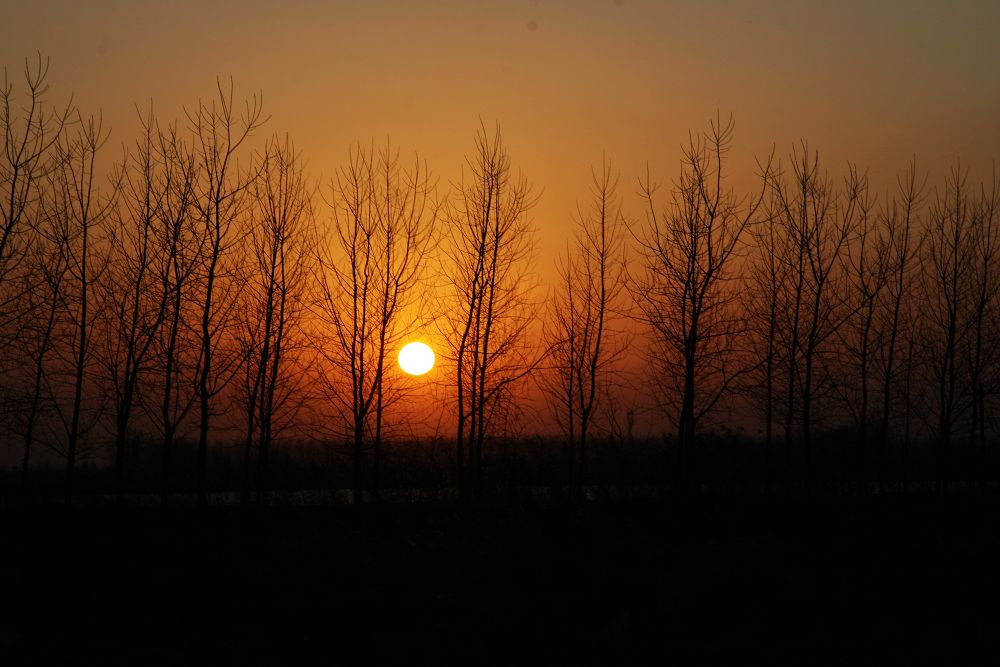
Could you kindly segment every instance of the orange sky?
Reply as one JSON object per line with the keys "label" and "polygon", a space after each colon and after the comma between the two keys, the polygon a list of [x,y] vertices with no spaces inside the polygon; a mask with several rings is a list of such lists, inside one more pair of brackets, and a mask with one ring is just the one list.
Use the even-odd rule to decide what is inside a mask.
{"label": "orange sky", "polygon": [[836,172],[849,158],[871,168],[877,181],[885,181],[914,154],[935,175],[959,155],[975,169],[987,169],[1000,148],[1000,2],[677,2],[636,0],[467,2],[270,2],[5,2],[0,38],[0,62],[16,74],[25,56],[39,50],[52,58],[52,95],[57,100],[72,90],[84,111],[102,109],[117,145],[134,135],[133,103],[153,99],[162,117],[179,115],[181,104],[212,94],[216,75],[234,77],[238,92],[263,91],[270,130],[290,133],[307,155],[314,173],[330,174],[352,141],[389,136],[405,150],[419,150],[444,179],[453,178],[478,126],[478,117],[501,122],[515,162],[544,194],[535,212],[543,259],[558,249],[577,199],[586,193],[590,164],[599,161],[603,149],[622,169],[626,207],[639,214],[634,181],[647,159],[662,183],[675,177],[679,145],[690,128],[701,129],[717,109],[735,114],[737,131],[732,167],[738,177],[750,173],[754,154],[767,152],[773,143],[784,153],[800,138],[808,138]]}
{"label": "orange sky", "polygon": [[106,161],[118,158],[118,146],[133,139],[137,125],[132,105],[153,100],[160,119],[179,117],[182,105],[213,94],[216,76],[234,77],[238,96],[263,91],[268,132],[288,132],[305,153],[314,176],[330,176],[353,141],[390,138],[405,151],[418,150],[446,185],[455,178],[482,119],[500,122],[513,159],[542,197],[534,211],[541,275],[550,275],[578,200],[586,196],[591,167],[605,151],[622,173],[620,190],[627,215],[643,215],[635,181],[648,159],[657,181],[668,184],[677,172],[680,145],[690,128],[699,131],[718,110],[735,115],[737,130],[731,168],[736,186],[749,184],[756,154],[766,154],[774,144],[783,156],[797,140],[807,138],[835,174],[851,159],[871,169],[876,187],[886,187],[914,152],[934,182],[957,157],[982,174],[1000,154],[1000,2],[673,2],[652,0],[357,2],[5,2],[0,29],[0,64],[19,77],[24,57],[39,51],[51,58],[51,98],[57,102],[72,92],[84,112],[102,111],[113,132]]}

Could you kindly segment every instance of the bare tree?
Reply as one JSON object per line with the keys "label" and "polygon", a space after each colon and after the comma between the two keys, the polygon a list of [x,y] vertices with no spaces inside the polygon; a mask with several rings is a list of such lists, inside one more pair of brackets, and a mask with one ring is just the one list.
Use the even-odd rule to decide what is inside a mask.
{"label": "bare tree", "polygon": [[784,227],[770,218],[765,218],[751,229],[754,243],[745,274],[746,284],[745,292],[747,303],[745,309],[751,341],[751,367],[754,371],[748,379],[750,393],[763,404],[764,421],[763,458],[763,479],[766,491],[770,489],[774,428],[777,415],[776,405],[782,363],[779,326],[782,298],[786,288],[786,281],[794,279],[789,274],[785,260],[788,250],[788,238]]}
{"label": "bare tree", "polygon": [[[899,367],[898,358],[902,350],[898,349],[904,324],[905,307],[909,304],[912,293],[912,282],[913,264],[919,254],[919,248],[913,237],[914,224],[924,195],[925,182],[917,182],[915,159],[897,182],[897,195],[887,202],[883,210],[883,222],[888,234],[887,281],[886,288],[889,301],[886,320],[883,324],[882,367],[882,406],[880,418],[878,463],[880,483],[884,481],[886,472],[886,453],[889,434],[893,392]],[[909,358],[904,358],[908,369],[911,364]]]}
{"label": "bare tree", "polygon": [[377,491],[379,459],[383,435],[383,419],[388,389],[385,358],[407,332],[400,319],[408,312],[423,271],[439,209],[435,197],[435,186],[424,162],[417,156],[409,169],[401,164],[398,152],[388,144],[383,149],[352,147],[347,165],[340,168],[332,184],[329,203],[335,232],[320,249],[318,281],[322,300],[318,308],[323,329],[318,349],[327,364],[322,380],[336,410],[346,425],[352,448],[353,470],[353,498],[356,505],[362,501],[364,448],[370,443],[374,459],[374,487]]}
{"label": "bare tree", "polygon": [[826,344],[852,313],[842,270],[845,249],[859,214],[859,201],[867,190],[867,179],[852,168],[845,180],[843,192],[838,192],[832,183],[820,170],[818,154],[811,154],[804,144],[799,152],[793,152],[791,178],[787,180],[779,171],[772,177],[769,217],[782,225],[788,241],[784,261],[791,280],[786,282],[782,303],[781,329],[785,332],[785,356],[787,363],[785,421],[786,472],[789,464],[796,412],[796,396],[801,396],[800,435],[805,469],[809,469],[810,453],[815,399],[820,388],[829,384],[829,375],[817,378],[818,374],[826,370],[822,362],[831,352]]}
{"label": "bare tree", "polygon": [[923,329],[923,349],[930,380],[935,389],[932,430],[937,434],[939,475],[945,483],[953,475],[951,449],[958,428],[964,423],[968,425],[969,444],[981,451],[986,436],[987,396],[993,391],[999,358],[989,341],[995,340],[997,311],[996,291],[998,282],[994,266],[1000,247],[996,218],[997,205],[1000,200],[996,178],[976,189],[968,184],[968,170],[956,163],[929,208],[921,258],[926,325]]}
{"label": "bare tree", "polygon": [[199,289],[202,302],[200,329],[200,357],[196,388],[199,405],[198,470],[198,505],[204,508],[207,500],[207,456],[212,400],[227,385],[238,369],[238,354],[230,354],[217,358],[217,354],[235,350],[224,338],[231,322],[231,312],[239,285],[232,279],[231,254],[239,237],[234,225],[246,206],[245,192],[257,175],[237,164],[240,148],[251,134],[264,123],[260,98],[255,96],[245,102],[241,113],[234,106],[232,81],[227,90],[217,81],[217,97],[211,102],[200,102],[194,110],[186,111],[193,136],[195,160],[199,178],[195,186],[195,208],[202,224],[203,252]]}
{"label": "bare tree", "polygon": [[37,315],[21,327],[21,358],[29,362],[31,369],[31,389],[27,401],[24,425],[24,442],[20,485],[22,495],[26,493],[29,467],[37,435],[36,429],[39,417],[47,414],[46,385],[49,355],[58,336],[57,329],[62,308],[62,285],[67,273],[65,254],[56,246],[37,238],[24,278],[29,284],[23,288],[28,302],[25,309]]}
{"label": "bare tree", "polygon": [[47,172],[55,162],[52,154],[71,116],[73,107],[70,101],[63,110],[52,110],[46,101],[49,61],[39,56],[34,64],[25,58],[24,81],[27,91],[27,99],[21,103],[5,67],[3,86],[0,90],[0,131],[4,148],[0,156],[0,352],[18,336],[10,327],[27,314],[22,312],[24,290],[31,288],[31,282],[16,279],[23,260],[28,254],[38,225],[40,188]]}
{"label": "bare tree", "polygon": [[991,182],[980,186],[973,216],[973,260],[975,264],[975,272],[971,277],[972,308],[970,370],[971,411],[969,429],[969,440],[982,455],[986,445],[986,398],[996,377],[997,363],[1000,359],[994,345],[988,343],[995,339],[996,331],[993,327],[997,317],[999,278],[995,265],[1000,254],[1000,222],[997,218],[1000,205],[1000,185],[996,179],[995,166]]}
{"label": "bare tree", "polygon": [[482,123],[472,156],[466,159],[467,172],[455,187],[448,216],[450,235],[446,253],[446,276],[451,292],[446,310],[447,334],[456,375],[456,463],[459,488],[466,502],[482,490],[483,445],[488,432],[495,428],[504,410],[512,408],[510,390],[536,367],[543,356],[536,356],[526,336],[533,318],[531,307],[530,259],[534,243],[528,212],[536,200],[525,177],[511,172],[511,161],[497,125],[491,134]]}
{"label": "bare tree", "polygon": [[882,296],[888,281],[890,266],[890,240],[888,228],[882,224],[883,216],[876,215],[874,199],[869,196],[867,190],[861,190],[858,195],[857,218],[851,237],[847,242],[844,255],[845,288],[848,292],[846,306],[850,313],[838,333],[844,353],[840,362],[841,370],[848,374],[841,382],[847,399],[846,403],[854,418],[856,431],[855,466],[859,480],[864,479],[869,430],[873,412],[873,375],[876,349],[880,332],[878,328],[882,305]]}
{"label": "bare tree", "polygon": [[285,349],[291,326],[295,324],[303,298],[307,292],[308,260],[311,254],[312,192],[307,184],[302,156],[287,138],[279,141],[275,136],[265,147],[261,161],[260,177],[254,181],[251,190],[253,223],[248,238],[248,256],[253,260],[243,278],[247,283],[242,300],[245,319],[243,345],[247,423],[244,457],[243,504],[248,503],[251,453],[255,438],[257,446],[257,504],[264,504],[266,500],[268,472],[268,453],[275,430],[275,412],[282,399],[280,391],[287,388]]}
{"label": "bare tree", "polygon": [[969,406],[967,367],[964,363],[963,348],[968,344],[971,301],[970,287],[975,271],[974,221],[975,211],[968,189],[967,174],[959,164],[949,174],[942,191],[938,192],[928,212],[928,225],[925,231],[922,260],[923,296],[926,308],[924,346],[928,369],[935,388],[936,427],[939,475],[946,481],[950,475],[950,448],[956,425]]}
{"label": "bare tree", "polygon": [[656,337],[655,360],[658,364],[659,399],[665,408],[676,396],[679,403],[677,418],[680,471],[684,483],[690,481],[694,463],[692,449],[699,420],[720,402],[746,367],[734,357],[739,336],[747,326],[740,309],[733,260],[746,229],[754,221],[764,197],[771,162],[760,166],[763,186],[758,194],[739,197],[724,186],[724,163],[732,141],[734,124],[731,118],[724,124],[713,120],[707,133],[691,137],[683,150],[682,170],[668,207],[658,211],[656,201],[657,186],[648,175],[639,184],[648,209],[646,231],[640,240],[644,273],[633,283],[634,297]]}
{"label": "bare tree", "polygon": [[164,188],[155,219],[156,254],[160,262],[157,269],[158,293],[167,298],[163,320],[153,341],[149,388],[143,401],[143,408],[162,436],[162,450],[160,480],[161,503],[168,503],[172,451],[177,432],[196,401],[194,373],[198,362],[184,351],[199,346],[190,334],[194,329],[192,286],[201,253],[200,243],[203,239],[199,233],[194,207],[195,185],[198,175],[194,152],[181,140],[175,123],[157,131],[157,152],[163,171]]}
{"label": "bare tree", "polygon": [[[9,428],[23,428],[24,442],[20,485],[24,491],[35,435],[36,417],[41,406],[45,358],[51,347],[53,330],[57,321],[58,300],[52,290],[58,286],[64,268],[58,263],[48,266],[49,260],[59,256],[52,254],[50,244],[38,235],[42,222],[41,199],[47,172],[55,163],[56,143],[71,118],[72,100],[62,109],[53,109],[46,100],[49,62],[39,54],[35,62],[25,59],[23,72],[24,90],[16,89],[4,67],[3,84],[0,88],[0,247],[0,405],[0,419],[10,418]],[[18,379],[29,365],[33,368],[32,391],[18,385]]]}
{"label": "bare tree", "polygon": [[115,446],[115,484],[118,503],[123,501],[127,443],[130,423],[139,400],[140,380],[146,371],[151,351],[167,312],[170,294],[164,278],[169,273],[169,261],[158,241],[158,227],[167,211],[174,173],[166,163],[160,150],[158,130],[151,107],[144,117],[140,112],[143,134],[126,156],[117,176],[121,187],[119,205],[113,211],[109,237],[111,267],[103,279],[106,327],[104,332],[105,352],[103,356],[113,391]]}
{"label": "bare tree", "polygon": [[49,197],[43,204],[49,227],[48,234],[62,255],[67,271],[60,297],[74,336],[71,352],[72,393],[69,421],[65,422],[67,442],[65,453],[67,464],[65,496],[68,505],[72,500],[74,474],[80,438],[93,424],[82,422],[85,383],[93,363],[93,344],[91,338],[94,320],[91,314],[93,295],[90,287],[100,278],[107,260],[93,250],[97,247],[95,235],[105,222],[114,203],[114,192],[103,196],[95,184],[97,155],[108,136],[99,119],[78,116],[74,133],[62,135],[57,144],[58,160],[50,175]]}
{"label": "bare tree", "polygon": [[570,494],[577,495],[584,480],[588,440],[594,414],[600,398],[608,393],[608,367],[623,349],[612,344],[611,319],[622,312],[621,297],[624,285],[624,237],[625,223],[616,193],[618,176],[612,174],[610,161],[602,159],[601,172],[592,170],[591,199],[587,209],[578,209],[575,218],[576,233],[559,263],[560,287],[553,301],[553,328],[548,337],[553,372],[547,387],[557,407],[557,415],[568,440]]}

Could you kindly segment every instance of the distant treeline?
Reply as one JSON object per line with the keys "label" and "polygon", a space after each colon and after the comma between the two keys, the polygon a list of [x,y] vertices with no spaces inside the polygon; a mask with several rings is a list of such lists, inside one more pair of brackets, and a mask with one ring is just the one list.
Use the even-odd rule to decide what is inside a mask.
{"label": "distant treeline", "polygon": [[[442,186],[419,156],[403,159],[393,145],[357,144],[327,184],[312,181],[303,156],[286,134],[269,131],[259,96],[239,100],[228,82],[169,121],[140,108],[142,132],[120,152],[111,149],[101,119],[49,99],[46,60],[39,57],[0,90],[0,379],[0,429],[12,468],[2,478],[25,494],[50,486],[53,465],[69,503],[82,465],[122,498],[128,489],[156,490],[165,504],[176,489],[192,489],[204,505],[210,488],[238,488],[243,502],[265,503],[274,484],[350,486],[356,502],[388,484],[453,486],[468,501],[499,482],[562,484],[577,498],[590,483],[668,482],[689,491],[708,479],[755,480],[764,486],[995,478],[1000,318],[1000,189],[995,175],[981,183],[956,163],[942,183],[928,184],[913,160],[889,192],[876,192],[862,167],[831,178],[805,142],[784,158],[758,159],[757,187],[741,194],[728,185],[726,168],[735,124],[720,117],[685,144],[680,174],[663,189],[648,175],[640,180],[639,204],[631,214],[618,196],[619,178],[606,157],[592,172],[590,199],[578,209],[547,300],[539,297],[537,248],[529,214],[538,196],[512,162],[498,128],[480,124],[458,182]],[[413,481],[400,478],[406,444],[422,442],[399,428],[400,401],[416,387],[394,365],[398,347],[413,330],[434,332],[448,433]],[[543,391],[559,438],[527,437],[522,398]],[[661,426],[652,439],[636,432],[636,414]]]}

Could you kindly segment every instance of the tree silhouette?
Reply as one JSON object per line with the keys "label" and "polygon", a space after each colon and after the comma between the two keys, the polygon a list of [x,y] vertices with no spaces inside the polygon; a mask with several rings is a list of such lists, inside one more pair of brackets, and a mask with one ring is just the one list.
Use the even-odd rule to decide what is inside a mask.
{"label": "tree silhouette", "polygon": [[27,102],[21,103],[5,67],[3,85],[0,89],[0,130],[2,134],[3,150],[0,156],[0,271],[0,336],[0,351],[14,339],[9,335],[11,325],[21,313],[19,309],[22,285],[15,278],[22,261],[32,246],[32,230],[38,226],[40,188],[48,171],[58,164],[57,145],[67,124],[73,119],[74,110],[71,101],[64,109],[51,109],[46,100],[49,61],[39,55],[34,66],[26,58],[24,72]]}
{"label": "tree silhouette", "polygon": [[951,450],[956,431],[963,419],[968,418],[970,443],[976,443],[986,418],[986,399],[995,369],[996,355],[983,344],[993,336],[996,276],[991,267],[998,247],[996,223],[997,190],[996,179],[989,185],[982,185],[977,192],[968,185],[968,171],[956,164],[950,172],[941,191],[937,191],[927,213],[928,224],[924,231],[921,260],[925,325],[923,332],[923,351],[926,356],[926,370],[935,389],[933,400],[938,451],[938,473],[945,482],[954,474]]}
{"label": "tree silhouette", "polygon": [[167,297],[163,321],[153,342],[152,368],[148,380],[149,386],[142,398],[144,411],[162,436],[160,483],[161,504],[167,504],[170,493],[170,472],[175,439],[178,430],[196,401],[194,374],[198,363],[189,350],[198,348],[191,333],[195,328],[193,320],[193,285],[201,251],[199,230],[195,214],[195,184],[198,177],[195,153],[181,138],[175,123],[163,128],[157,127],[157,152],[163,171],[163,191],[155,220],[156,253],[160,259],[158,292]]}
{"label": "tree silhouette", "polygon": [[377,492],[378,474],[388,390],[387,356],[407,332],[401,323],[412,304],[430,246],[439,213],[432,180],[425,163],[415,156],[412,168],[401,165],[398,152],[388,144],[382,149],[355,147],[350,151],[348,164],[340,168],[331,187],[330,204],[335,234],[321,246],[318,277],[321,301],[317,309],[323,329],[317,336],[319,353],[327,363],[321,380],[336,412],[342,419],[351,442],[353,465],[353,497],[356,505],[362,501],[364,447],[370,443],[374,460],[373,487]]}
{"label": "tree silhouette", "polygon": [[488,431],[493,431],[512,407],[510,390],[539,364],[541,357],[534,356],[526,334],[532,321],[529,263],[534,243],[527,213],[536,201],[524,176],[512,174],[510,157],[502,141],[499,125],[490,134],[482,123],[472,156],[465,159],[468,170],[454,189],[448,220],[450,237],[446,252],[445,272],[451,293],[446,309],[447,335],[455,367],[456,397],[456,462],[459,487],[466,502],[482,490],[483,447]]}
{"label": "tree silhouette", "polygon": [[973,221],[973,251],[974,273],[970,290],[973,302],[970,372],[971,410],[969,429],[969,439],[981,456],[986,446],[987,400],[997,379],[997,364],[1000,359],[994,346],[988,343],[995,337],[998,312],[997,290],[1000,282],[995,266],[1000,250],[1000,221],[997,216],[1000,205],[1000,183],[996,180],[995,167],[991,183],[982,183],[976,200]]}
{"label": "tree silhouette", "polygon": [[925,314],[927,329],[924,345],[928,360],[928,368],[936,388],[936,403],[938,450],[938,472],[946,478],[950,475],[950,447],[955,426],[960,416],[968,408],[965,376],[961,350],[968,338],[969,279],[973,264],[973,250],[971,242],[972,204],[967,190],[966,175],[957,165],[948,176],[943,192],[939,192],[929,211],[929,225],[925,231],[923,263]]}
{"label": "tree silhouette", "polygon": [[314,241],[311,227],[313,211],[312,192],[306,181],[302,158],[287,137],[283,141],[273,137],[265,147],[259,176],[251,187],[253,223],[247,238],[250,263],[242,272],[247,285],[242,296],[243,329],[245,334],[243,345],[247,426],[244,450],[243,503],[248,502],[251,452],[255,437],[257,446],[257,504],[262,505],[266,500],[268,473],[268,453],[275,430],[275,414],[284,397],[280,392],[288,390],[286,350],[292,326],[298,325],[299,306],[308,290],[310,244]]}
{"label": "tree silhouette", "polygon": [[73,133],[61,135],[57,143],[57,162],[50,175],[47,198],[43,202],[50,238],[62,255],[67,272],[60,295],[73,336],[69,362],[72,376],[72,393],[70,414],[66,428],[66,471],[65,500],[68,505],[72,500],[74,475],[81,436],[91,429],[96,422],[97,416],[84,420],[84,394],[94,361],[94,342],[91,336],[95,323],[93,316],[93,286],[101,277],[106,267],[106,258],[101,256],[95,235],[99,234],[113,206],[116,193],[102,195],[95,182],[97,154],[108,138],[99,119],[77,116]]}
{"label": "tree silhouette", "polygon": [[[38,54],[35,62],[25,59],[23,74],[25,96],[23,100],[5,68],[0,93],[0,252],[0,404],[0,417],[17,422],[25,410],[21,486],[25,485],[41,400],[46,356],[51,348],[53,329],[57,323],[58,294],[64,269],[59,257],[50,255],[51,247],[40,235],[44,221],[41,201],[49,172],[57,163],[57,143],[73,116],[72,99],[62,108],[52,108],[47,99],[49,61]],[[34,371],[29,390],[14,380],[20,374],[18,361],[24,353]],[[20,394],[26,394],[27,401],[19,401]]]}
{"label": "tree silhouette", "polygon": [[603,159],[600,172],[592,170],[591,199],[589,207],[577,210],[575,234],[559,264],[560,287],[552,301],[553,325],[548,341],[554,373],[547,388],[554,400],[560,425],[566,435],[569,447],[569,481],[571,493],[577,496],[584,479],[589,435],[595,410],[601,396],[607,394],[609,366],[624,350],[612,340],[611,320],[622,313],[621,297],[624,286],[624,239],[625,223],[617,195],[618,175],[612,175],[610,162]]}
{"label": "tree silhouette", "polygon": [[39,417],[51,417],[51,396],[47,390],[49,371],[49,360],[53,346],[58,340],[58,328],[62,306],[61,300],[63,282],[67,274],[66,257],[57,246],[46,241],[42,233],[36,238],[25,277],[24,293],[26,297],[22,304],[27,312],[37,313],[37,317],[26,322],[21,330],[20,358],[27,360],[31,369],[30,390],[25,408],[24,435],[20,490],[23,496],[28,490],[28,473],[36,437]]}
{"label": "tree silhouette", "polygon": [[238,355],[233,354],[234,346],[224,339],[228,332],[238,285],[232,278],[232,252],[236,245],[238,220],[248,204],[245,193],[256,177],[255,171],[240,168],[236,161],[241,147],[251,134],[264,123],[260,99],[257,95],[245,102],[243,111],[238,115],[234,105],[232,81],[227,90],[217,81],[217,97],[211,102],[201,102],[187,114],[193,137],[193,148],[199,177],[195,184],[194,204],[202,227],[202,258],[198,289],[202,304],[200,328],[200,356],[196,388],[199,408],[198,465],[198,505],[204,507],[207,502],[207,456],[212,400],[230,381],[238,369]]}
{"label": "tree silhouette", "polygon": [[148,369],[150,353],[166,315],[170,297],[168,281],[169,261],[157,239],[158,223],[163,218],[172,186],[172,174],[158,149],[158,130],[151,109],[141,119],[144,132],[119,169],[117,180],[121,185],[118,206],[111,211],[109,268],[103,281],[106,324],[103,359],[110,377],[113,395],[115,446],[115,484],[118,503],[123,502],[127,444],[130,424],[139,401],[140,381]]}
{"label": "tree silhouette", "polygon": [[783,226],[787,241],[785,262],[791,278],[785,285],[786,292],[782,300],[781,327],[786,333],[786,358],[787,362],[785,420],[786,471],[794,436],[793,428],[798,396],[800,437],[805,470],[809,471],[813,420],[817,392],[830,386],[828,370],[822,363],[829,352],[827,343],[852,313],[848,303],[842,268],[844,252],[858,216],[859,202],[868,185],[853,168],[845,180],[843,192],[838,192],[831,181],[820,170],[818,155],[811,155],[805,144],[791,155],[792,170],[790,177],[778,172],[771,180],[768,217]]}
{"label": "tree silhouette", "polygon": [[[880,419],[878,465],[880,482],[884,482],[886,474],[886,454],[889,438],[890,421],[893,404],[892,399],[897,378],[900,337],[906,314],[904,310],[911,302],[913,294],[912,283],[913,265],[918,256],[919,250],[913,236],[914,221],[924,196],[924,182],[917,182],[915,159],[897,182],[898,192],[886,205],[883,214],[883,223],[887,229],[888,239],[888,276],[886,288],[889,300],[888,311],[883,328],[882,410]],[[906,359],[907,375],[912,367],[912,359]]]}
{"label": "tree silhouette", "polygon": [[[462,501],[482,497],[486,471],[569,486],[576,501],[587,478],[668,480],[651,457],[662,456],[659,436],[676,430],[678,490],[717,480],[745,482],[758,470],[768,491],[782,464],[775,454],[784,442],[785,488],[895,491],[895,480],[911,491],[917,481],[973,483],[995,476],[996,398],[1000,384],[999,186],[995,174],[980,178],[959,162],[931,194],[911,161],[888,194],[858,165],[832,175],[803,141],[783,164],[759,159],[751,193],[734,194],[728,174],[734,124],[717,116],[706,132],[688,135],[677,180],[661,192],[648,170],[635,201],[620,193],[609,159],[593,170],[590,197],[577,211],[572,237],[556,260],[548,303],[539,303],[532,213],[536,192],[515,168],[499,128],[481,124],[458,180],[441,200],[426,162],[403,159],[391,144],[353,147],[329,190],[329,234],[322,233],[305,155],[288,139],[254,140],[264,121],[259,96],[236,102],[231,82],[185,111],[180,126],[139,110],[140,133],[126,140],[118,163],[107,164],[101,119],[48,102],[48,62],[28,60],[21,83],[5,77],[0,96],[0,429],[15,479],[26,496],[52,479],[45,467],[65,465],[65,500],[85,487],[114,490],[120,504],[158,474],[161,503],[192,474],[203,507],[210,486],[242,488],[243,503],[269,504],[272,488],[301,483],[349,484],[357,504],[415,458],[402,444],[393,405],[413,387],[390,362],[405,336],[434,327],[445,349],[438,355],[447,377],[434,391],[454,391],[435,417],[454,431],[454,466]],[[440,437],[419,442],[428,470],[403,476],[425,483],[441,470]],[[616,445],[613,471],[597,470],[594,444],[605,432]],[[632,228],[638,252],[626,258],[625,211],[638,203],[646,223]],[[650,374],[632,397],[614,379],[635,369]],[[334,439],[347,450],[347,465],[318,460]],[[555,408],[527,420],[538,398]],[[94,484],[81,482],[79,467],[92,463]],[[760,447],[742,446],[755,429]],[[539,437],[517,438],[536,426]]]}
{"label": "tree silhouette", "polygon": [[[633,296],[657,339],[653,361],[657,369],[658,400],[664,408],[676,397],[679,404],[676,420],[682,482],[692,481],[693,449],[698,421],[716,407],[745,370],[733,354],[746,325],[739,308],[732,262],[747,228],[753,223],[764,197],[764,187],[757,195],[740,197],[725,188],[724,163],[732,141],[734,124],[731,118],[724,124],[717,118],[706,133],[691,137],[683,150],[682,171],[667,209],[657,211],[656,196],[658,187],[648,174],[639,186],[647,208],[647,226],[639,241],[644,270],[633,282]],[[762,166],[762,183],[768,183],[769,163]]]}
{"label": "tree silhouette", "polygon": [[745,390],[751,395],[751,405],[763,408],[762,476],[765,490],[770,491],[774,430],[777,414],[777,395],[779,391],[780,371],[783,362],[782,347],[779,340],[780,310],[787,281],[792,280],[785,262],[788,239],[783,227],[768,215],[750,229],[755,245],[748,257],[748,266],[745,275],[745,293],[750,356],[749,363],[751,370],[747,377]]}
{"label": "tree silhouette", "polygon": [[845,288],[849,293],[845,304],[849,312],[843,326],[836,332],[845,355],[838,361],[841,373],[846,375],[842,383],[847,405],[854,418],[857,440],[855,457],[856,475],[862,480],[866,474],[866,459],[870,423],[873,414],[874,394],[874,370],[876,350],[881,333],[878,329],[883,303],[883,295],[887,285],[890,259],[889,231],[875,211],[875,203],[865,187],[858,195],[858,214],[855,226],[845,248],[844,271]]}

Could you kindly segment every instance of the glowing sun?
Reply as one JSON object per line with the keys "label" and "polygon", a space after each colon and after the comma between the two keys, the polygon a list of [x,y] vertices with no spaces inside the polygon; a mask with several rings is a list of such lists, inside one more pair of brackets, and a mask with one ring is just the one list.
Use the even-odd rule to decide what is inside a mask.
{"label": "glowing sun", "polygon": [[411,342],[403,347],[400,351],[398,357],[398,362],[402,370],[411,375],[417,376],[422,375],[430,371],[433,366],[435,361],[435,357],[434,353],[429,346],[421,342]]}

